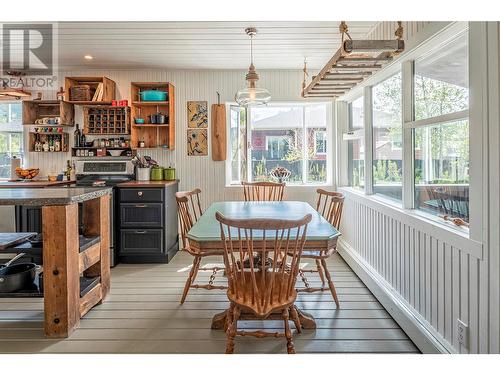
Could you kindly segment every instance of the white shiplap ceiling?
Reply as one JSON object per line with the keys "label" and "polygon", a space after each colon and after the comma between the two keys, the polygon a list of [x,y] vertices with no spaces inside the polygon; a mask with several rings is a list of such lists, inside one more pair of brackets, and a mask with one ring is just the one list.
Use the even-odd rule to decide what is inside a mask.
{"label": "white shiplap ceiling", "polygon": [[[241,22],[63,22],[58,25],[59,69],[93,68],[100,69],[152,69],[156,68],[179,69],[248,69],[250,56],[249,37],[243,32],[246,27],[252,26],[258,28],[258,34],[254,39],[254,59],[257,69],[302,69],[304,58],[307,58],[309,69],[320,69],[340,46],[339,21],[317,22]],[[358,22],[348,21],[349,31],[353,38],[366,38],[378,22]],[[87,54],[92,55],[94,60],[87,61],[82,57]]]}

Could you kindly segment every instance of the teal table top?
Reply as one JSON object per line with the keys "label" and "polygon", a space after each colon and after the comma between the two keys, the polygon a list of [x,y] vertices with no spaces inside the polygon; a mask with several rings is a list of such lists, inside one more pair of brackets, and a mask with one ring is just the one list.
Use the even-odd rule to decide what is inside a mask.
{"label": "teal table top", "polygon": [[[327,221],[312,207],[308,203],[295,201],[271,202],[218,202],[214,203],[208,208],[197,222],[188,233],[188,238],[199,242],[220,240],[220,226],[214,215],[218,211],[227,217],[242,219],[263,218],[286,219],[299,219],[308,214],[312,214],[312,219],[308,226],[306,237],[308,241],[325,240],[330,240],[340,235],[340,232]],[[256,232],[253,238],[259,238]]]}

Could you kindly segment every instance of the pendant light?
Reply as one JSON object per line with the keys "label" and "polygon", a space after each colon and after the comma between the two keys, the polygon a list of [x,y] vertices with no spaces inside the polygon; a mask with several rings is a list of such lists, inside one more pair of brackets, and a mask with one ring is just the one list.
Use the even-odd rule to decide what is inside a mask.
{"label": "pendant light", "polygon": [[256,71],[253,62],[253,36],[257,34],[257,28],[246,28],[245,30],[246,34],[250,36],[251,46],[251,62],[248,73],[246,75],[247,87],[238,91],[235,96],[235,99],[238,104],[242,106],[253,105],[258,105],[267,104],[271,100],[271,96],[268,90],[264,88],[260,88],[256,87],[256,83],[259,79],[259,76]]}

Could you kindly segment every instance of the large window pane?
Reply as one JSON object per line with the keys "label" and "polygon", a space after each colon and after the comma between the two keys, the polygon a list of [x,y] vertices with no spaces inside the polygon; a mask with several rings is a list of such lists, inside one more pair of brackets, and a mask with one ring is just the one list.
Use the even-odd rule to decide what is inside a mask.
{"label": "large window pane", "polygon": [[246,107],[232,106],[230,108],[230,146],[231,158],[230,179],[230,183],[238,183],[246,178]]}
{"label": "large window pane", "polygon": [[[361,188],[364,188],[364,138],[360,138],[356,139],[352,139],[348,140],[348,180],[349,186]],[[364,128],[364,97],[362,96],[349,104],[349,130],[356,130]]]}
{"label": "large window pane", "polygon": [[461,121],[414,129],[415,149],[415,207],[436,214],[462,218],[469,222],[469,127],[468,120]]}
{"label": "large window pane", "polygon": [[364,172],[365,153],[364,148],[364,139],[357,139],[353,140],[348,140],[348,172],[349,186],[361,188],[364,188],[365,183]]}
{"label": "large window pane", "polygon": [[327,107],[323,104],[311,104],[304,108],[307,137],[307,174],[306,178],[308,183],[327,183],[327,121],[328,117],[327,112]]}
{"label": "large window pane", "polygon": [[349,104],[349,122],[350,120],[349,126],[350,130],[360,129],[364,128],[364,97],[362,96]]}
{"label": "large window pane", "polygon": [[402,109],[401,102],[402,93],[401,78],[401,74],[397,74],[373,87],[373,171],[373,192],[395,199],[402,200],[402,124],[401,113]]}
{"label": "large window pane", "polygon": [[434,117],[441,115],[468,109],[468,35],[466,32],[449,42],[444,46],[440,46],[439,50],[421,58],[415,62],[414,90],[415,96],[415,104],[414,108],[416,120]]}
{"label": "large window pane", "polygon": [[289,170],[291,174],[287,181],[291,183],[298,183],[302,182],[303,176],[303,162],[304,158],[303,145],[303,119],[304,121],[303,108],[300,106],[270,106],[266,107],[250,107],[251,131],[251,175],[252,181],[266,181],[271,180],[270,173],[275,167],[283,167]]}
{"label": "large window pane", "polygon": [[10,159],[14,156],[21,158],[23,157],[23,137],[22,114],[22,106],[20,102],[13,103],[5,102],[0,104],[0,178],[10,178]]}

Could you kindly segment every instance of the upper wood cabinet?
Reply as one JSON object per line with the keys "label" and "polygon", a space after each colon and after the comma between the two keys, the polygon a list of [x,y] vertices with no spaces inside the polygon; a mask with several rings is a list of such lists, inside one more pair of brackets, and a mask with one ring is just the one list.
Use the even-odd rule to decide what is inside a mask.
{"label": "upper wood cabinet", "polygon": [[[30,100],[28,101],[23,101],[22,108],[23,125],[34,125],[59,126],[74,126],[74,106],[70,103],[66,101],[50,100]],[[57,124],[51,124],[47,123],[41,124],[36,124],[36,121],[45,118],[54,118],[59,117],[61,121]]]}

